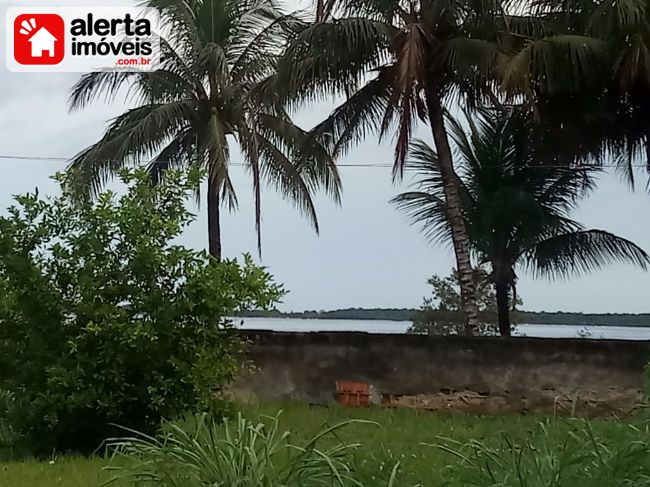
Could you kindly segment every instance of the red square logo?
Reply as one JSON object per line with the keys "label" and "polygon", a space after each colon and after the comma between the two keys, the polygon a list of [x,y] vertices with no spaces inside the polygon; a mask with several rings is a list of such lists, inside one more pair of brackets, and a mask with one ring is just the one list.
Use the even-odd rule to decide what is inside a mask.
{"label": "red square logo", "polygon": [[65,57],[65,22],[59,15],[51,14],[24,14],[17,17],[14,22],[14,57],[17,62],[23,65],[58,65]]}

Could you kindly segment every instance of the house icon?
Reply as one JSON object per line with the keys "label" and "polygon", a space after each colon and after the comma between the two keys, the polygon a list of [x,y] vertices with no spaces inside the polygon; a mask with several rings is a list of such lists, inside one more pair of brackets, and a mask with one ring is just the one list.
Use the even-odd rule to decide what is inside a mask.
{"label": "house icon", "polygon": [[58,40],[55,36],[50,33],[45,27],[39,29],[36,33],[29,38],[29,42],[31,43],[31,53],[32,57],[43,57],[47,51],[47,57],[54,57],[55,53],[55,44]]}

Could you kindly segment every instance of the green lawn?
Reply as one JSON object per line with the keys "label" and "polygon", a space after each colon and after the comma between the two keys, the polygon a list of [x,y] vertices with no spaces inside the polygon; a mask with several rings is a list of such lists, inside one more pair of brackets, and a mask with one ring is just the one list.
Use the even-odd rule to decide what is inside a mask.
{"label": "green lawn", "polygon": [[[393,466],[399,461],[402,466],[397,486],[412,486],[420,483],[426,486],[442,485],[447,476],[447,466],[458,463],[458,459],[436,447],[422,445],[441,443],[441,436],[463,442],[473,439],[499,444],[505,432],[510,439],[521,440],[529,438],[534,445],[539,431],[538,423],[548,421],[548,438],[560,439],[567,436],[571,428],[581,424],[578,420],[517,416],[490,417],[442,416],[408,410],[362,409],[327,408],[288,404],[280,406],[245,406],[244,411],[247,416],[273,415],[282,408],[281,427],[292,432],[296,441],[318,431],[323,424],[332,424],[352,418],[374,421],[380,425],[355,424],[340,434],[346,442],[360,442],[365,446],[355,453],[355,468],[366,486],[385,485]],[[0,486],[23,487],[55,486],[76,487],[90,487],[98,485],[109,478],[109,473],[101,470],[108,462],[103,459],[55,458],[48,462],[0,463]],[[590,422],[595,433],[599,438],[615,443],[634,440],[634,431],[629,424],[613,421],[595,420]],[[633,423],[641,424],[640,418]]]}
{"label": "green lawn", "polygon": [[65,458],[57,458],[47,462],[40,463],[34,462],[12,463],[0,464],[0,487],[48,487],[52,486],[63,487],[89,487],[98,486],[110,477],[102,469],[107,463],[101,459]]}

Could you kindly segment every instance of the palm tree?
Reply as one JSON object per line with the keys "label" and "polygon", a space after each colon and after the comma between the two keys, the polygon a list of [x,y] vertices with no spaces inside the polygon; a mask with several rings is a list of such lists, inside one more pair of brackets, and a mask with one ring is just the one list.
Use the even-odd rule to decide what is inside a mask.
{"label": "palm tree", "polygon": [[468,334],[479,329],[468,234],[463,219],[460,181],[455,171],[444,116],[446,105],[460,100],[472,106],[494,98],[494,72],[499,56],[498,38],[502,36],[505,15],[500,0],[477,1],[466,0],[317,0],[317,21],[300,29],[288,47],[280,66],[278,83],[287,98],[295,102],[341,94],[347,99],[312,131],[338,156],[373,130],[383,136],[393,133],[395,137],[395,156],[394,177],[401,177],[413,130],[419,120],[429,124],[439,156],[436,160],[440,172],[444,197],[447,204]]}
{"label": "palm tree", "polygon": [[600,163],[607,158],[616,162],[629,178],[630,184],[634,183],[632,165],[635,160],[644,159],[650,170],[650,101],[647,96],[650,85],[650,10],[645,0],[631,0],[586,2],[582,0],[536,0],[521,9],[521,17],[510,25],[518,40],[510,49],[510,56],[501,63],[502,86],[510,97],[524,102],[536,114],[536,121],[547,135],[547,148],[553,148],[552,157],[572,156],[573,160],[587,160]]}
{"label": "palm tree", "polygon": [[326,149],[293,123],[286,111],[264,89],[274,75],[282,45],[301,22],[296,16],[283,13],[272,0],[148,0],[145,5],[159,9],[169,34],[161,40],[161,65],[155,72],[97,72],[84,75],[75,85],[71,94],[71,109],[83,108],[103,95],[110,101],[124,91],[137,105],[111,121],[102,139],[76,156],[71,165],[78,177],[77,184],[95,193],[116,171],[129,164],[148,164],[154,179],[164,177],[165,169],[200,164],[208,173],[207,199],[210,253],[217,259],[221,258],[220,208],[225,203],[233,210],[238,203],[229,174],[231,142],[238,143],[245,165],[252,177],[255,196],[255,217],[259,246],[261,250],[261,188],[263,181],[274,187],[305,213],[317,232],[318,224],[312,193],[322,188],[338,202],[340,194],[340,179],[333,159]]}
{"label": "palm tree", "polygon": [[[650,258],[643,250],[628,240],[599,229],[584,229],[580,223],[570,218],[570,213],[595,189],[595,177],[602,169],[593,165],[550,164],[539,161],[536,152],[537,142],[527,129],[531,121],[502,112],[484,112],[478,120],[468,117],[469,135],[457,120],[451,119],[452,136],[461,173],[462,197],[465,202],[464,216],[474,253],[479,261],[491,264],[491,279],[495,286],[500,334],[510,335],[509,303],[511,290],[514,297],[518,266],[530,271],[535,275],[553,278],[566,278],[598,269],[611,262],[627,262],[646,269]],[[445,199],[437,152],[420,140],[413,147],[407,168],[417,171],[416,188],[393,199],[397,207],[409,215],[414,223],[420,225],[426,237],[435,242],[448,242],[450,237],[449,206]]]}

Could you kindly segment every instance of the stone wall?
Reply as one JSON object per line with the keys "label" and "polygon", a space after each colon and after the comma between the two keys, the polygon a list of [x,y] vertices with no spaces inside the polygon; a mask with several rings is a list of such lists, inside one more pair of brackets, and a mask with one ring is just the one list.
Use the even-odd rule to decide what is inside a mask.
{"label": "stone wall", "polygon": [[251,343],[249,355],[258,370],[236,383],[232,391],[240,397],[254,396],[269,401],[297,400],[318,404],[327,404],[336,401],[335,381],[350,380],[368,383],[394,406],[404,406],[455,412],[489,413],[510,412],[547,412],[588,415],[630,414],[640,405],[645,385],[644,367],[650,360],[650,342],[562,339],[434,337],[356,333],[290,333],[248,331],[242,333]]}

